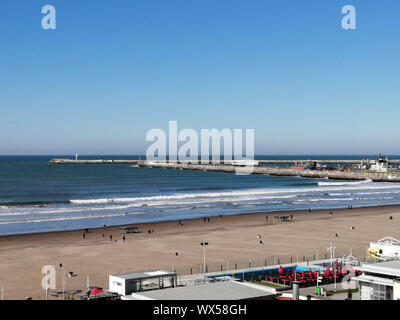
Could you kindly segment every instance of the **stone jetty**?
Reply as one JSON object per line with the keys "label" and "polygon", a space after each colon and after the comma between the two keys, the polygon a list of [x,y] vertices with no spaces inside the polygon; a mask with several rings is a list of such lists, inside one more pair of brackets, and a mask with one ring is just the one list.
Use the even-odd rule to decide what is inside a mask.
{"label": "stone jetty", "polygon": [[165,163],[142,162],[138,165],[142,167],[170,169],[187,170],[197,170],[214,172],[241,173],[261,174],[275,176],[297,176],[305,178],[324,178],[340,180],[365,180],[369,179],[376,182],[400,182],[400,172],[385,172],[355,171],[338,171],[310,170],[302,170],[286,168],[275,168],[264,166],[259,166],[255,167],[250,171],[240,167],[227,165],[195,164]]}

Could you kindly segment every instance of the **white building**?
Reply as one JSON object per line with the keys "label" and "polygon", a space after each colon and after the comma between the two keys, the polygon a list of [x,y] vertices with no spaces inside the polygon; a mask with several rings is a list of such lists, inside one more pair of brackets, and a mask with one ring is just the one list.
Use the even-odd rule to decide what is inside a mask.
{"label": "white building", "polygon": [[115,275],[109,275],[109,291],[117,293],[121,295],[128,295],[135,292],[140,292],[146,290],[158,288],[159,289],[177,286],[177,276],[176,272],[170,272],[160,270],[162,271],[145,272],[131,273]]}
{"label": "white building", "polygon": [[370,256],[381,261],[389,260],[400,259],[400,241],[396,239],[390,237],[386,237],[381,239],[376,242],[371,242],[369,247],[368,252]]}
{"label": "white building", "polygon": [[400,263],[399,259],[394,261],[390,261],[371,264],[365,264],[360,267],[355,268],[363,273],[361,275],[353,279],[359,282],[360,294],[360,300],[400,300]]}
{"label": "white building", "polygon": [[259,164],[259,162],[255,160],[247,159],[240,159],[236,160],[225,160],[224,159],[223,164],[235,166],[258,166]]}
{"label": "white building", "polygon": [[275,288],[259,285],[235,281],[222,281],[220,282],[208,283],[171,288],[160,290],[152,290],[135,293],[121,297],[122,300],[176,300],[180,301],[185,300],[194,300],[198,301],[203,300],[250,300],[254,299],[261,300],[271,300],[278,295]]}
{"label": "white building", "polygon": [[382,155],[380,153],[377,160],[371,160],[370,162],[370,166],[369,170],[371,171],[380,172],[388,172],[390,168],[390,163],[389,165],[388,159],[384,159]]}

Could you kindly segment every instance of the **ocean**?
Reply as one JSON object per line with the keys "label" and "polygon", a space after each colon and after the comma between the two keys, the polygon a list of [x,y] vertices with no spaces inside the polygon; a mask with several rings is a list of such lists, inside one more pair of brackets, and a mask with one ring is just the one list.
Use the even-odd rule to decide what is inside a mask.
{"label": "ocean", "polygon": [[[263,212],[289,210],[344,208],[350,205],[354,207],[400,204],[400,184],[392,183],[374,183],[370,181],[338,181],[323,179],[308,179],[297,177],[278,177],[259,175],[236,175],[229,173],[141,168],[134,168],[127,165],[49,165],[48,161],[53,158],[67,158],[67,156],[0,156],[0,235],[81,229],[124,224],[130,224],[236,214],[251,212]],[[136,159],[138,156],[87,156],[80,159]],[[375,158],[375,156],[312,156],[312,158],[353,159]],[[258,156],[265,159],[307,159],[311,156]],[[399,157],[389,156],[393,159]]]}

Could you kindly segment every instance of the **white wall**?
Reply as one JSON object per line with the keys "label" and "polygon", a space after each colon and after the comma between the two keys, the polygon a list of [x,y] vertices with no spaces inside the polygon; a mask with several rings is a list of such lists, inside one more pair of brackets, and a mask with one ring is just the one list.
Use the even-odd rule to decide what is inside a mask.
{"label": "white wall", "polygon": [[118,277],[117,277],[110,275],[109,278],[109,291],[114,292],[115,292],[121,295],[125,295],[125,280]]}
{"label": "white wall", "polygon": [[394,281],[393,292],[393,300],[399,300],[400,298],[400,281]]}

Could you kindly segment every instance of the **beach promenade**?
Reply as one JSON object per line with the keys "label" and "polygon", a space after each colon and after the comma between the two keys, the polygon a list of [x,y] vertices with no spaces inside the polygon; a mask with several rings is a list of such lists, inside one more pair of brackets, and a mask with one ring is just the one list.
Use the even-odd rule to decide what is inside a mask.
{"label": "beach promenade", "polygon": [[[45,293],[41,286],[43,274],[41,272],[43,265],[54,265],[57,271],[57,288],[61,290],[61,271],[58,264],[63,263],[67,272],[72,272],[78,276],[67,279],[67,289],[85,289],[88,274],[90,278],[90,285],[107,288],[109,274],[162,269],[176,269],[187,274],[190,269],[194,272],[199,272],[203,261],[203,249],[199,244],[206,240],[209,244],[206,251],[206,264],[209,268],[229,264],[231,269],[236,262],[239,268],[248,262],[255,264],[263,259],[273,262],[285,263],[290,259],[311,259],[316,256],[323,258],[331,241],[336,248],[336,255],[341,256],[351,250],[355,256],[365,256],[370,241],[375,241],[386,236],[400,238],[400,206],[371,207],[370,208],[269,213],[259,213],[230,216],[203,218],[188,220],[148,224],[136,225],[140,233],[126,234],[124,243],[119,227],[109,227],[89,230],[83,238],[84,230],[0,237],[0,286],[3,286],[5,299],[23,299],[27,296],[37,299],[44,299]],[[293,215],[293,219],[285,222],[278,217]],[[262,237],[265,245],[260,247],[258,235]],[[181,256],[179,262],[176,252]]]}

